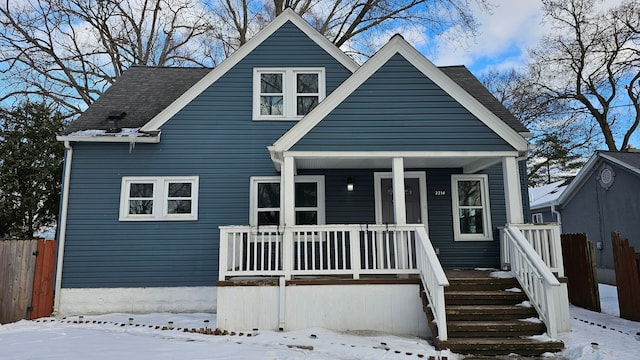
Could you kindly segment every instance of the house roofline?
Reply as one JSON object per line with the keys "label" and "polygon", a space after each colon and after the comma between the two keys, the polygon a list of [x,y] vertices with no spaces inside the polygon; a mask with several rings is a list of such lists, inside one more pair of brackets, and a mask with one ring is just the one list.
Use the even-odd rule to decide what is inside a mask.
{"label": "house roofline", "polygon": [[640,169],[639,169],[609,155],[600,151],[597,151],[587,162],[578,173],[572,182],[567,187],[560,197],[551,205],[561,206],[571,200],[575,194],[584,184],[590,175],[592,170],[596,165],[599,158],[628,170],[636,175],[640,176]]}
{"label": "house roofline", "polygon": [[387,44],[383,47],[335,90],[330,94],[314,109],[277,140],[273,144],[274,151],[279,152],[288,151],[332,111],[358,88],[396,54],[400,54],[421,72],[430,79],[503,139],[517,150],[521,152],[526,152],[530,150],[530,143],[516,131],[489,110],[476,99],[446,75],[412,46],[401,35],[394,35]]}
{"label": "house roofline", "polygon": [[351,58],[343,52],[316,30],[305,20],[296,13],[291,8],[287,8],[275,19],[206,75],[172,103],[144,125],[141,129],[143,131],[154,131],[158,129],[178,112],[219,79],[286,23],[290,22],[303,32],[313,41],[326,51],[352,73],[360,66]]}
{"label": "house roofline", "polygon": [[148,136],[139,136],[135,137],[123,136],[106,135],[90,136],[70,136],[68,135],[56,136],[56,140],[62,142],[68,141],[71,142],[98,142],[121,143],[160,143],[160,135],[159,131],[156,135]]}

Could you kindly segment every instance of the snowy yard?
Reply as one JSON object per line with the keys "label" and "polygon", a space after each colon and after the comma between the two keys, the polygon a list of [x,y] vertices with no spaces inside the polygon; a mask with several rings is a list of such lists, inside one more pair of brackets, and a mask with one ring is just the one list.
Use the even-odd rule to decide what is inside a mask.
{"label": "snowy yard", "polygon": [[[63,319],[48,318],[37,321],[24,321],[0,326],[0,359],[134,359],[138,360],[153,359],[381,359],[420,359],[438,355],[434,348],[422,339],[375,333],[338,333],[318,328],[283,333],[258,329],[257,333],[239,333],[217,336],[185,332],[185,328],[205,328],[205,320],[210,320],[208,327],[215,328],[215,314],[110,314],[97,316],[85,316],[80,324],[78,317]],[[640,323],[625,320],[618,318],[616,287],[600,285],[603,313],[596,313],[571,306],[572,332],[561,334],[560,339],[566,343],[566,349],[560,354],[549,359],[599,359],[635,360],[640,358]],[[441,355],[453,360],[464,357],[442,351]],[[173,322],[174,330],[161,330],[169,325],[169,321]]]}

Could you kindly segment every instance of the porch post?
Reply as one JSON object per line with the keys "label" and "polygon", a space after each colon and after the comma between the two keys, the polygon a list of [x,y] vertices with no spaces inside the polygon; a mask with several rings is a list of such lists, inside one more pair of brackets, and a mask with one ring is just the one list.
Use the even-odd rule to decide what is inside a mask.
{"label": "porch post", "polygon": [[281,225],[284,229],[283,233],[282,252],[282,263],[285,280],[290,280],[292,276],[293,264],[293,247],[294,235],[292,230],[286,227],[295,225],[295,163],[293,157],[285,156],[281,171],[281,205],[280,209],[281,213],[280,220]]}
{"label": "porch post", "polygon": [[515,157],[504,157],[502,160],[502,164],[504,188],[507,219],[507,223],[512,224],[522,224],[524,223],[521,186],[520,182],[519,169],[518,163]]}
{"label": "porch post", "polygon": [[403,158],[393,158],[392,167],[392,174],[394,212],[395,218],[395,223],[403,225],[406,224],[405,195],[404,167],[403,162]]}
{"label": "porch post", "polygon": [[294,209],[295,195],[295,163],[293,157],[284,157],[284,163],[282,167],[281,174],[281,218],[280,216],[281,225],[286,226],[290,226],[295,225],[295,213]]}

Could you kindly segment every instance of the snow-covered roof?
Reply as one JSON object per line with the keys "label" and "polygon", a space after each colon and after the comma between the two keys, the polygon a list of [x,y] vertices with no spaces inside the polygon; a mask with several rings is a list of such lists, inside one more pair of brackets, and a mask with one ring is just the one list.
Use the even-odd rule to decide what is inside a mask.
{"label": "snow-covered roof", "polygon": [[529,188],[530,209],[537,209],[552,205],[559,198],[562,193],[568,186],[568,181],[563,180],[552,183],[536,187]]}

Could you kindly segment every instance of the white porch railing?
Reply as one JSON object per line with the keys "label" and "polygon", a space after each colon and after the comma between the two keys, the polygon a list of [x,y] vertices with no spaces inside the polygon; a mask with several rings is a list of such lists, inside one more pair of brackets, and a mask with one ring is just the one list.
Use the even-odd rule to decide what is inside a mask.
{"label": "white porch railing", "polygon": [[416,228],[422,228],[422,225],[300,225],[283,229],[275,226],[250,227],[246,226],[225,226],[221,227],[219,280],[224,280],[231,277],[246,276],[283,276],[287,278],[297,275],[350,275],[356,279],[362,274],[418,274],[416,247]]}
{"label": "white porch railing", "polygon": [[[538,242],[539,247],[537,249],[533,246],[540,237],[527,238],[524,233],[531,236],[537,232],[525,224],[525,233],[520,230],[521,225],[507,225],[502,231],[503,256],[509,256],[503,262],[508,264],[529,298],[531,303],[535,307],[546,326],[549,336],[554,337],[560,332],[569,330],[569,311],[566,284],[561,284],[555,276],[547,263],[553,259],[560,260],[554,264],[562,269],[562,259],[561,255],[553,244],[542,241]],[[546,239],[551,242],[559,242],[559,231],[556,238]],[[551,253],[547,257],[547,261],[543,261],[544,254],[547,250]]]}
{"label": "white porch railing", "polygon": [[430,240],[424,228],[421,227],[416,230],[416,250],[419,270],[421,279],[435,320],[438,327],[438,332],[437,336],[442,342],[448,339],[445,304],[445,287],[449,286],[449,283]]}
{"label": "white porch railing", "polygon": [[[518,224],[509,226],[518,228],[525,238],[549,269],[559,277],[564,277],[564,273],[562,251],[560,237],[560,225],[556,224]],[[502,253],[502,263],[504,268],[510,262],[508,246],[503,236],[501,245]]]}

